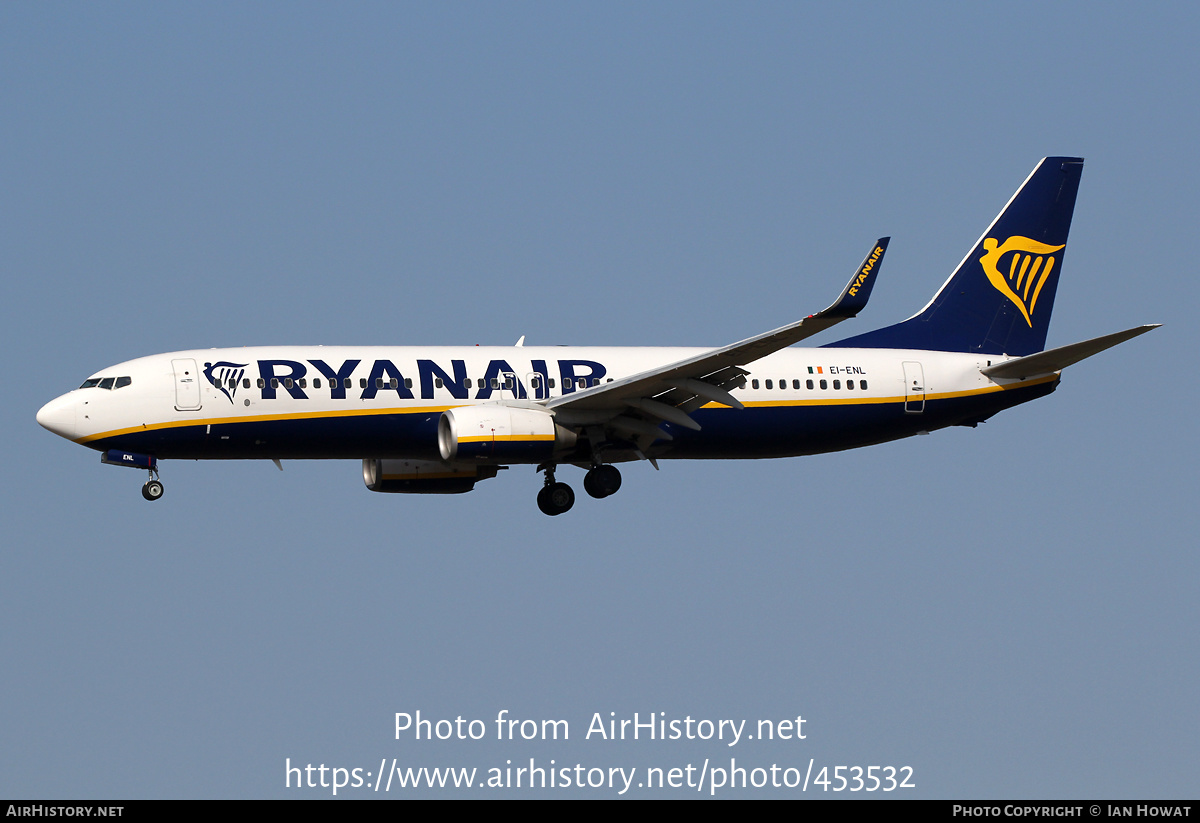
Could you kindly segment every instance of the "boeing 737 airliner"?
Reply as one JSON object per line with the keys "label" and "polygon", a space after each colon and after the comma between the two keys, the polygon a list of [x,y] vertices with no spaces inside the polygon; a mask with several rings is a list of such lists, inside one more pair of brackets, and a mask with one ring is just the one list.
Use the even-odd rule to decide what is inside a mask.
{"label": "boeing 737 airliner", "polygon": [[1080,158],[1050,157],[1041,161],[926,307],[904,322],[817,348],[791,346],[856,314],[866,305],[889,241],[879,239],[833,306],[785,326],[718,349],[527,347],[486,347],[265,347],[184,351],[139,358],[102,370],[37,412],[37,421],[50,431],[100,452],[103,462],[149,471],[142,495],[150,501],[162,496],[158,460],[162,459],[361,459],[366,487],[377,492],[464,493],[510,464],[530,464],[545,474],[537,505],[549,516],[568,511],[575,493],[555,476],[560,463],[584,468],[584,489],[595,499],[612,495],[622,484],[616,463],[643,460],[771,458],[813,454],[870,445],[956,425],[973,426],[1004,409],[1052,393],[1063,368],[1156,327],[1147,325],[1043,352],[1083,163]]}

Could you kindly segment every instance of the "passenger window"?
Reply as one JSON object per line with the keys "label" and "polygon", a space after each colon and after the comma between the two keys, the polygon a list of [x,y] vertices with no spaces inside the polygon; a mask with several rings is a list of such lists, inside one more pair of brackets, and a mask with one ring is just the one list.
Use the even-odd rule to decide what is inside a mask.
{"label": "passenger window", "polygon": [[317,389],[321,388],[321,379],[319,378],[314,378],[313,383],[313,387]]}
{"label": "passenger window", "polygon": [[244,378],[243,381],[243,388],[248,389],[251,387],[251,382],[249,378]]}
{"label": "passenger window", "polygon": [[770,379],[766,379],[764,383],[765,388],[768,389],[772,389],[773,387],[773,381]]}
{"label": "passenger window", "polygon": [[348,377],[344,378],[344,382],[343,387],[347,389],[352,388],[352,379]]}
{"label": "passenger window", "polygon": [[549,378],[548,381],[548,386],[550,389],[554,389],[556,385],[556,382],[554,378]]}
{"label": "passenger window", "polygon": [[806,381],[806,388],[810,390],[814,389],[814,384],[813,380],[809,379],[807,380]]}
{"label": "passenger window", "polygon": [[389,382],[389,388],[394,390],[398,388],[399,384],[397,378],[392,378]]}
{"label": "passenger window", "polygon": [[754,379],[751,381],[751,385],[753,389],[758,389],[759,387],[759,381],[758,379]]}
{"label": "passenger window", "polygon": [[499,378],[491,378],[491,388],[494,390],[499,388]]}
{"label": "passenger window", "polygon": [[307,387],[307,378],[299,378],[298,383],[299,387],[303,389]]}
{"label": "passenger window", "polygon": [[122,376],[117,378],[114,388],[118,389],[127,386],[131,384],[131,378],[127,376]]}
{"label": "passenger window", "polygon": [[854,386],[854,382],[853,380],[849,380],[846,382],[846,386],[847,390],[853,390]]}
{"label": "passenger window", "polygon": [[411,389],[412,387],[412,379],[410,378],[406,378],[404,382],[407,389]]}
{"label": "passenger window", "polygon": [[367,388],[367,379],[365,378],[360,378],[360,388],[363,389]]}
{"label": "passenger window", "polygon": [[573,379],[568,377],[563,377],[563,386],[564,390],[568,389],[573,388]]}
{"label": "passenger window", "polygon": [[284,379],[284,385],[286,389],[291,389],[294,385],[293,379],[289,377]]}
{"label": "passenger window", "polygon": [[258,378],[257,381],[257,386],[260,390],[261,389],[265,387],[265,382],[264,378]]}
{"label": "passenger window", "polygon": [[865,380],[861,380],[859,384],[861,390],[867,390],[867,381]]}
{"label": "passenger window", "polygon": [[536,390],[540,388],[540,378],[537,376],[533,376],[530,380],[530,389]]}
{"label": "passenger window", "polygon": [[827,381],[823,379],[819,381],[819,382],[821,390],[825,390],[828,388]]}
{"label": "passenger window", "polygon": [[278,378],[272,378],[271,381],[271,388],[276,389],[279,387],[279,382]]}
{"label": "passenger window", "polygon": [[800,381],[797,379],[793,379],[792,383],[793,389],[797,390],[800,389]]}
{"label": "passenger window", "polygon": [[840,390],[841,386],[840,380],[835,379],[834,381],[833,379],[833,389],[836,390]]}

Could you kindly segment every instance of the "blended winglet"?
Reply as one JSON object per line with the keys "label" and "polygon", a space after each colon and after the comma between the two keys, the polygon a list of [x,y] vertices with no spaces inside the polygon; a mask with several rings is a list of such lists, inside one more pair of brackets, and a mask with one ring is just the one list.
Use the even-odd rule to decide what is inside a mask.
{"label": "blended winglet", "polygon": [[882,264],[883,258],[891,237],[879,238],[837,300],[828,308],[817,316],[823,316],[849,318],[856,316],[866,305]]}

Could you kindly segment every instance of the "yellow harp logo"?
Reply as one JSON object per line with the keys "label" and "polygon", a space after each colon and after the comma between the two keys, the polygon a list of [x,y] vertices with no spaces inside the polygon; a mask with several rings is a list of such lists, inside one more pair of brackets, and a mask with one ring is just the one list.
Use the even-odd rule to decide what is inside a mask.
{"label": "yellow harp logo", "polygon": [[[992,285],[1019,308],[1031,328],[1031,316],[1034,311],[1041,290],[1051,273],[1056,261],[1052,253],[1062,250],[1066,245],[1050,246],[1022,236],[1012,236],[1000,244],[993,238],[984,239],[983,244],[986,251],[979,262]],[[1003,259],[1006,255],[1011,255],[1006,266]]]}

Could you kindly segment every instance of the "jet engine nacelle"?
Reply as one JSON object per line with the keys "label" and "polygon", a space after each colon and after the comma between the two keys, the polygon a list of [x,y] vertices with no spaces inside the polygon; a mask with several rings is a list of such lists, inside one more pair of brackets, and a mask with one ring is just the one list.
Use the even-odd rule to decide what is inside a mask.
{"label": "jet engine nacelle", "polygon": [[464,493],[472,490],[477,481],[497,476],[498,468],[493,466],[459,465],[432,461],[389,459],[363,459],[363,476],[365,484],[370,491],[392,493],[442,494]]}
{"label": "jet engine nacelle", "polygon": [[552,413],[543,409],[493,404],[483,404],[453,408],[444,412],[439,421],[438,436],[440,455],[446,460],[494,461],[498,463],[539,463],[550,459],[556,451],[573,447],[576,440],[575,433],[556,424]]}

